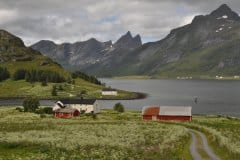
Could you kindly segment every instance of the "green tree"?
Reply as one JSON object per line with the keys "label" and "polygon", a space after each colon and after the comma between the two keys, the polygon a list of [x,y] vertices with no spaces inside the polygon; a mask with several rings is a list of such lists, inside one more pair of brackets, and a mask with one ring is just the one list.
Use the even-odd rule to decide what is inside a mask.
{"label": "green tree", "polygon": [[24,112],[35,112],[36,110],[37,109],[38,109],[40,105],[39,100],[38,98],[34,96],[30,96],[30,97],[25,98],[23,102]]}
{"label": "green tree", "polygon": [[57,96],[57,87],[54,85],[52,88],[52,93],[51,91],[52,96]]}
{"label": "green tree", "polygon": [[114,110],[120,112],[124,112],[124,108],[123,104],[119,103],[116,103],[113,108]]}
{"label": "green tree", "polygon": [[9,72],[7,69],[7,68],[0,67],[0,82],[9,78],[10,77],[10,73]]}

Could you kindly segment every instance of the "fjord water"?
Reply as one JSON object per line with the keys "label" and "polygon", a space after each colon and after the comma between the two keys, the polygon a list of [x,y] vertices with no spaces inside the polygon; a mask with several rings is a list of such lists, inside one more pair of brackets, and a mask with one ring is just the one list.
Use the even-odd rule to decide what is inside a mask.
{"label": "fjord water", "polygon": [[[110,86],[114,88],[138,92],[143,92],[148,94],[148,97],[146,99],[136,100],[126,100],[118,101],[120,100],[108,101],[99,101],[100,105],[106,108],[111,108],[115,103],[120,102],[128,109],[141,110],[143,106],[152,105],[158,105],[181,106],[193,106],[193,111],[192,109],[193,114],[218,114],[235,116],[240,117],[240,81],[216,80],[155,80],[151,79],[145,80],[131,80],[101,79],[102,82],[106,83],[106,86]],[[199,102],[195,103],[195,98],[196,96]]]}

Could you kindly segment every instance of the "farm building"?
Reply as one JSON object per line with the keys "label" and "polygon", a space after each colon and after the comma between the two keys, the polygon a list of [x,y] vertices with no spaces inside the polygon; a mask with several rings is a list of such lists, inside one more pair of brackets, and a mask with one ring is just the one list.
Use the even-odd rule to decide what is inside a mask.
{"label": "farm building", "polygon": [[54,116],[60,118],[66,118],[75,117],[80,115],[80,113],[77,109],[71,108],[61,108],[54,111]]}
{"label": "farm building", "polygon": [[[100,111],[100,109],[96,100],[97,99],[86,99],[80,98],[82,99],[67,99],[61,100],[56,102],[54,107],[53,110],[54,112],[54,109],[61,108],[71,108],[76,109],[81,113],[83,110],[86,113],[99,113]],[[61,107],[62,106],[64,107]]]}
{"label": "farm building", "polygon": [[53,107],[53,111],[55,111],[62,108],[63,108],[67,107],[65,106],[64,105],[61,101],[57,101],[57,103],[56,101]]}
{"label": "farm building", "polygon": [[191,113],[192,107],[190,106],[145,106],[147,107],[143,107],[142,112],[142,116],[143,120],[170,120],[187,121],[191,121],[192,119],[192,111]]}
{"label": "farm building", "polygon": [[117,96],[118,93],[116,89],[109,88],[106,88],[102,89],[102,95],[110,95]]}

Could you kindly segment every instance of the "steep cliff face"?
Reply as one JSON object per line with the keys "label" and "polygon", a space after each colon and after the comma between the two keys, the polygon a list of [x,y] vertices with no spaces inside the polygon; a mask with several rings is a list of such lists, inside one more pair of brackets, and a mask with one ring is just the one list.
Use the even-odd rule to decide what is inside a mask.
{"label": "steep cliff face", "polygon": [[72,44],[68,43],[64,43],[58,45],[51,41],[43,40],[31,46],[32,48],[37,50],[53,59],[57,61],[61,64],[68,69],[73,70],[78,70],[80,69],[86,71],[86,70],[91,72],[91,68],[95,68],[95,67],[99,68],[112,67],[111,64],[115,65],[116,61],[120,62],[122,57],[126,54],[139,47],[142,45],[141,38],[138,34],[133,38],[129,31],[119,39],[113,45],[112,41],[101,42],[93,38],[86,41],[73,43]]}
{"label": "steep cliff face", "polygon": [[[196,16],[190,24],[171,30],[169,34],[162,40],[155,42],[147,43],[142,45],[141,39],[139,35],[133,37],[129,31],[113,44],[98,42],[97,45],[88,45],[92,49],[87,49],[83,51],[82,47],[75,47],[77,48],[73,54],[68,54],[64,56],[64,61],[59,60],[58,52],[62,52],[62,55],[66,54],[66,51],[57,49],[42,50],[43,47],[39,47],[38,44],[31,46],[34,48],[49,56],[57,59],[62,64],[66,64],[65,67],[77,70],[78,69],[85,71],[91,74],[101,76],[136,75],[149,75],[169,77],[183,76],[187,75],[191,76],[208,75],[214,76],[219,74],[224,75],[240,75],[240,17],[225,4],[224,4],[209,14]],[[68,52],[73,53],[71,49],[67,51]],[[75,44],[70,44],[71,46]]]}

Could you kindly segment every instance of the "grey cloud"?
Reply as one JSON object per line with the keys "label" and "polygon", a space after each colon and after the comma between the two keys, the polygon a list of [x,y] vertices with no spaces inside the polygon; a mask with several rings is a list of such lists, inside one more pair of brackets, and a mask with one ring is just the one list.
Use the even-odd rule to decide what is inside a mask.
{"label": "grey cloud", "polygon": [[[86,40],[92,37],[94,37],[102,41],[112,40],[114,41],[127,31],[129,30],[136,34],[138,33],[145,39],[161,39],[169,33],[171,29],[175,28],[190,22],[192,17],[199,14],[207,14],[209,13],[223,3],[226,3],[222,0],[154,0],[86,0],[42,0],[38,1],[28,0],[0,0],[0,19],[1,17],[0,27],[9,31],[23,38],[26,44],[31,44],[42,39],[48,39],[60,42],[66,41],[70,42]],[[240,0],[228,0],[227,3],[234,11],[240,12]]]}

